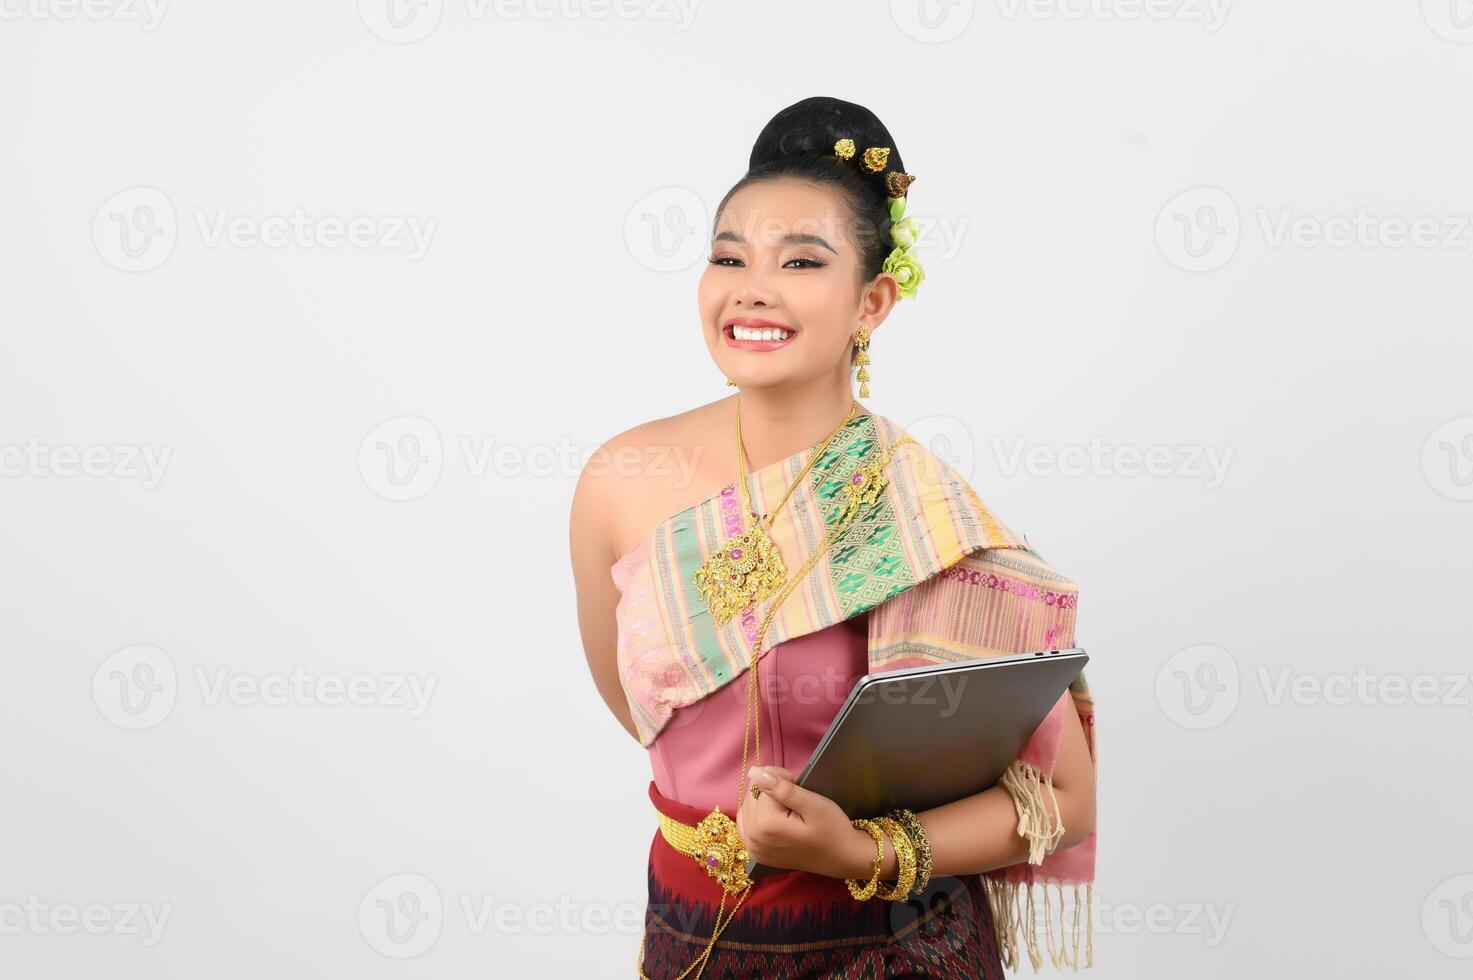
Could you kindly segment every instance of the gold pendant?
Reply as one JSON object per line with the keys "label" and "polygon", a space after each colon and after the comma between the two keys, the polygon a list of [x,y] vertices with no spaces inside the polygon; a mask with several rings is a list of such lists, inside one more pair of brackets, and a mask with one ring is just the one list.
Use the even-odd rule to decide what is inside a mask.
{"label": "gold pendant", "polygon": [[869,465],[857,469],[843,486],[844,501],[838,522],[841,524],[856,516],[862,506],[874,503],[888,484],[888,478],[884,472],[889,456],[889,452],[881,452]]}
{"label": "gold pendant", "polygon": [[751,514],[752,522],[746,530],[723,541],[719,549],[711,554],[693,576],[699,594],[708,607],[717,625],[725,625],[746,607],[775,593],[780,587],[786,575],[786,569],[776,545],[766,533],[757,515]]}
{"label": "gold pendant", "polygon": [[727,893],[735,894],[752,883],[746,872],[746,865],[749,855],[739,835],[736,823],[716,807],[696,825],[695,848],[693,856],[710,877],[715,878]]}

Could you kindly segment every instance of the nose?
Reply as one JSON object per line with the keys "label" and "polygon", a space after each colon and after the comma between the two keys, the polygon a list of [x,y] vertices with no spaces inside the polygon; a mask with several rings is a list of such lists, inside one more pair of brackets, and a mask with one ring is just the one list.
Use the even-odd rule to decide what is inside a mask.
{"label": "nose", "polygon": [[776,305],[777,299],[773,290],[766,285],[762,272],[749,272],[743,282],[735,292],[734,301],[738,307],[768,307]]}

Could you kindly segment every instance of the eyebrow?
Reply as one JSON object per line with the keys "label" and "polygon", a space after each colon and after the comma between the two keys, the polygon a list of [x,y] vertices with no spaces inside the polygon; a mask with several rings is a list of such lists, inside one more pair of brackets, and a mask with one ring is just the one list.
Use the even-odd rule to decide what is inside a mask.
{"label": "eyebrow", "polygon": [[[819,236],[805,233],[790,233],[779,239],[779,244],[784,246],[802,244],[820,246],[827,249],[837,255],[837,251],[826,240]],[[739,233],[734,231],[721,231],[714,236],[713,242],[726,240],[745,245],[747,240]]]}

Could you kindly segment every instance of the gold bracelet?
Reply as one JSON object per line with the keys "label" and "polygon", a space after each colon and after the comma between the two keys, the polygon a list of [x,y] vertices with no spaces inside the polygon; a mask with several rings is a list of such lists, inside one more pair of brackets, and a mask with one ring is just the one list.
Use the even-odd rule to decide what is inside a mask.
{"label": "gold bracelet", "polygon": [[876,843],[876,854],[871,877],[867,882],[861,883],[854,879],[844,879],[851,895],[857,900],[863,901],[873,897],[878,887],[883,860],[883,845],[884,833],[877,823],[871,820],[862,818],[851,821],[852,825],[869,833]]}
{"label": "gold bracelet", "polygon": [[887,900],[905,899],[913,887],[916,875],[916,860],[914,846],[905,829],[899,822],[888,816],[874,818],[888,833],[896,851],[898,864],[898,878],[894,887],[878,890],[878,897]]}
{"label": "gold bracelet", "polygon": [[917,861],[917,879],[911,894],[919,895],[927,887],[932,871],[932,858],[930,842],[917,815],[909,809],[901,808],[891,811],[888,815],[898,820],[906,829],[916,849]]}

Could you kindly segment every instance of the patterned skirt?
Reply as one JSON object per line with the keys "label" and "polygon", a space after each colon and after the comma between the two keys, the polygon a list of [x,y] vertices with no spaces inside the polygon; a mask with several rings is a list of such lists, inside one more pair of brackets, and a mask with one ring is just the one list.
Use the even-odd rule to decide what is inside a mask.
{"label": "patterned skirt", "polygon": [[[717,941],[700,975],[703,980],[797,980],[803,978],[850,980],[911,977],[950,978],[954,980],[1002,980],[1004,972],[987,895],[980,875],[933,877],[924,892],[905,901],[854,900],[842,880],[792,869],[758,878]],[[650,851],[642,970],[650,980],[672,980],[697,961],[711,938],[723,890],[692,858],[674,849],[656,828]],[[693,825],[708,813],[662,796],[651,780],[649,794],[658,811]],[[729,915],[736,898],[728,898],[725,911]],[[693,980],[699,971],[691,969],[685,980]]]}

